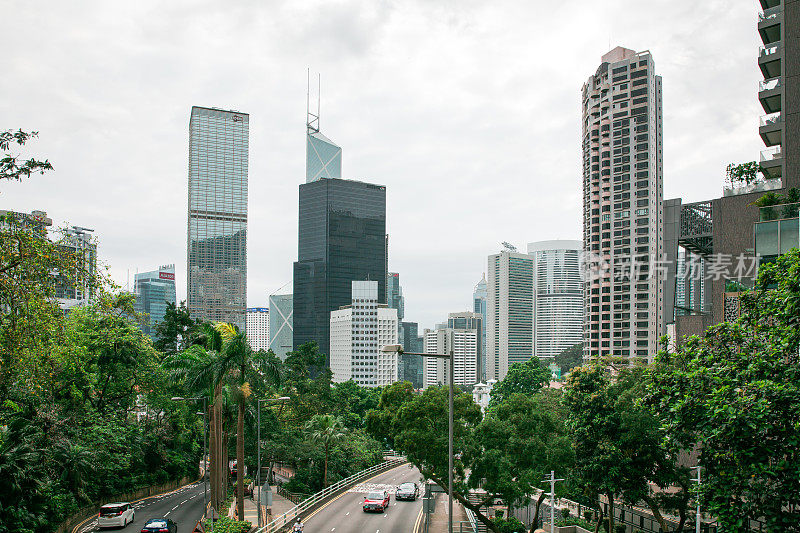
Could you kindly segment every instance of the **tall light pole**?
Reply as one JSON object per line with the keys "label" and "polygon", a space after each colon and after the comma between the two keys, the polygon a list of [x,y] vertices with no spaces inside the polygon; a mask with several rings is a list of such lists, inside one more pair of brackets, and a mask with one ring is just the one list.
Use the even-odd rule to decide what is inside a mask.
{"label": "tall light pole", "polygon": [[197,401],[202,400],[203,404],[203,456],[203,471],[204,493],[204,505],[203,518],[207,517],[206,516],[208,504],[208,461],[207,438],[207,426],[206,422],[207,410],[207,397],[194,397],[186,398],[177,396],[170,399],[175,402],[192,401]]}
{"label": "tall light pole", "polygon": [[701,514],[700,499],[701,477],[701,466],[691,467],[697,470],[697,477],[691,480],[697,483],[697,496],[696,521],[695,529],[696,533],[700,533],[701,529]]}
{"label": "tall light pole", "polygon": [[[257,481],[256,485],[258,490],[258,494],[257,513],[258,517],[257,521],[258,527],[262,527],[261,510],[261,494],[262,490],[261,479],[261,440],[260,435],[261,423],[260,419],[261,405],[262,402],[273,402],[280,403],[282,405],[291,398],[283,396],[285,397],[258,399],[257,402],[257,462]],[[269,474],[267,480],[269,480]]]}
{"label": "tall light pole", "polygon": [[550,532],[553,533],[554,532],[555,512],[555,483],[559,481],[563,481],[565,479],[556,479],[554,471],[551,471],[550,476],[541,482],[549,482],[551,486],[550,499],[551,522],[550,526]]}
{"label": "tall light pole", "polygon": [[449,496],[448,501],[448,533],[453,533],[453,464],[454,460],[453,449],[454,419],[454,387],[453,350],[451,349],[448,354],[421,353],[405,352],[401,344],[393,344],[382,347],[383,353],[396,353],[398,356],[403,355],[410,355],[435,358],[448,360],[449,364],[449,369],[448,373],[449,379],[449,392],[448,405],[449,409],[448,426],[448,492]]}

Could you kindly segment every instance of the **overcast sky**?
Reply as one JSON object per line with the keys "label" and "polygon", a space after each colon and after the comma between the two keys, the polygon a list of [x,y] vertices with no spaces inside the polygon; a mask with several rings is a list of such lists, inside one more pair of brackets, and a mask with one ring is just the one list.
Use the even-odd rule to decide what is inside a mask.
{"label": "overcast sky", "polygon": [[304,181],[306,68],[322,75],[321,131],[343,147],[343,176],[386,185],[390,270],[399,272],[406,299],[406,319],[429,328],[452,312],[470,308],[472,289],[486,269],[487,257],[508,240],[522,249],[532,240],[581,239],[580,88],[611,46],[652,51],[657,73],[663,76],[665,197],[697,201],[720,195],[726,164],[756,159],[762,146],[758,136],[757,0],[564,0],[560,2],[444,0],[396,1],[114,1],[26,2],[0,0],[0,33],[3,37],[0,83],[0,129],[39,130],[41,138],[22,154],[49,158],[56,171],[20,183],[0,184],[0,209],[45,210],[56,222],[95,228],[101,259],[121,285],[136,272],[175,262],[179,300],[185,298],[188,123],[192,104],[234,109],[250,113],[248,260],[248,306],[266,306],[268,294],[290,282],[297,253],[297,186]]}

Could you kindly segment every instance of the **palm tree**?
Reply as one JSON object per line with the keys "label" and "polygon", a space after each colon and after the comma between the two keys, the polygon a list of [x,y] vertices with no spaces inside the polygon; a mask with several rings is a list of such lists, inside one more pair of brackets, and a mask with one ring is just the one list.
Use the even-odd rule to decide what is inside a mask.
{"label": "palm tree", "polygon": [[324,473],[323,488],[328,487],[328,466],[330,446],[345,437],[346,433],[344,424],[340,418],[333,415],[328,414],[326,415],[314,415],[306,424],[305,428],[310,434],[310,438],[314,441],[323,444],[325,454]]}

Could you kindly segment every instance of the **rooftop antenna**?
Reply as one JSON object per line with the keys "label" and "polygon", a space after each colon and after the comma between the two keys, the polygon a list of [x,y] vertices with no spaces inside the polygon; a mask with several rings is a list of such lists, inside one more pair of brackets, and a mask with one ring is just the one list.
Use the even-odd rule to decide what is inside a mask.
{"label": "rooftop antenna", "polygon": [[513,245],[503,240],[502,244],[505,250],[503,251],[513,252],[517,252],[517,248]]}
{"label": "rooftop antenna", "polygon": [[316,114],[311,112],[310,99],[310,67],[307,70],[307,133],[309,134],[318,133],[320,129],[319,125],[321,90],[321,76],[318,72],[318,98]]}

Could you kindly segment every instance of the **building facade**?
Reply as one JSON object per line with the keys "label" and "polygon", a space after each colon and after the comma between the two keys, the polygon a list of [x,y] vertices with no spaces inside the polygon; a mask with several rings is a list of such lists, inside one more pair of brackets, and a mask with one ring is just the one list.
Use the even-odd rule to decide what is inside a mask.
{"label": "building facade", "polygon": [[322,178],[312,182],[300,185],[299,207],[298,260],[294,265],[293,290],[294,303],[294,347],[315,340],[324,351],[329,345],[330,312],[351,303],[351,282],[358,280],[375,280],[378,284],[378,301],[386,303],[386,190],[384,186],[350,180]]}
{"label": "building facade", "polygon": [[187,251],[187,306],[192,316],[204,321],[219,321],[233,323],[241,329],[245,327],[246,290],[247,280],[247,211],[248,189],[249,114],[195,106],[191,111],[189,131],[188,226]]}
{"label": "building facade", "polygon": [[271,312],[269,327],[269,347],[282,361],[285,360],[288,353],[293,350],[293,294],[274,294],[269,296],[269,308]]}
{"label": "building facade", "polygon": [[396,343],[398,332],[397,311],[379,302],[378,295],[378,281],[352,281],[351,304],[330,313],[330,365],[334,382],[343,382],[351,379],[358,385],[368,387],[385,386],[398,381],[398,358],[396,353],[383,353],[382,348],[387,345]]}
{"label": "building facade", "polygon": [[164,318],[168,304],[176,304],[175,264],[162,265],[156,270],[148,272],[137,273],[134,278],[135,308],[137,312],[143,314],[142,331],[155,341],[156,337],[156,327]]}
{"label": "building facade", "polygon": [[485,360],[487,351],[486,346],[486,331],[487,309],[487,283],[485,274],[483,274],[480,282],[475,286],[473,294],[473,312],[480,314],[482,318],[481,347],[481,355],[479,367],[479,377],[484,380],[486,373],[486,364]]}
{"label": "building facade", "polygon": [[584,315],[583,285],[580,267],[580,262],[583,246],[582,241],[572,240],[537,241],[528,245],[528,254],[534,258],[534,355],[547,364],[554,361],[555,357],[566,349],[582,342]]}
{"label": "building facade", "polygon": [[526,254],[506,250],[488,257],[487,279],[486,370],[487,379],[503,380],[510,365],[516,362],[524,362],[533,356],[533,293],[534,277],[533,258]]}
{"label": "building facade", "polygon": [[[421,389],[423,385],[424,372],[423,367],[423,358],[418,355],[412,355],[402,354],[398,361],[398,381],[409,381],[415,389]],[[399,333],[400,337],[400,343],[403,347],[404,351],[412,353],[423,353],[423,340],[418,333],[418,323],[414,322],[402,322]]]}
{"label": "building facade", "polygon": [[[473,313],[455,313],[450,315],[448,322],[452,319],[455,326],[475,325],[471,328],[463,328],[445,327],[433,330],[426,329],[423,336],[424,348],[423,353],[449,354],[452,349],[453,357],[453,378],[456,385],[471,386],[478,382],[478,359],[480,351],[480,315]],[[448,383],[449,360],[429,357],[424,359],[424,387],[443,385]]]}
{"label": "building facade", "polygon": [[247,308],[245,316],[246,325],[245,330],[250,346],[255,351],[263,350],[266,351],[270,349],[270,315],[269,308]]}
{"label": "building facade", "polygon": [[655,264],[663,255],[662,80],[655,72],[652,54],[618,47],[603,55],[600,66],[582,87],[583,217],[584,249],[590,259],[584,289],[585,304],[584,357],[611,355],[649,360],[658,350],[658,340],[663,331],[663,273]]}
{"label": "building facade", "polygon": [[71,255],[75,258],[75,272],[70,276],[57,276],[55,293],[61,308],[66,311],[76,307],[88,305],[92,300],[95,288],[93,284],[94,273],[96,272],[97,254],[97,246],[91,234],[94,230],[76,226],[72,226],[63,231],[63,238],[59,241],[58,246],[62,251]]}

